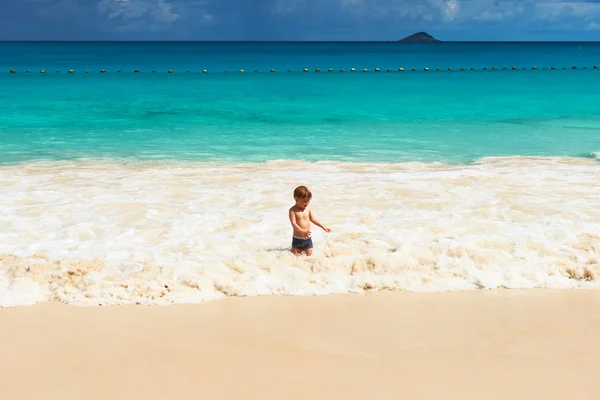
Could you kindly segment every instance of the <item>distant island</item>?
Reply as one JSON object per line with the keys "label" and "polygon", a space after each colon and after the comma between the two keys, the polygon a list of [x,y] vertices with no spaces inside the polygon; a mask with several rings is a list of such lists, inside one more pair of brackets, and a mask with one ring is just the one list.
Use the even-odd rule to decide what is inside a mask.
{"label": "distant island", "polygon": [[436,39],[432,36],[425,32],[417,32],[398,41],[398,42],[403,43],[429,43],[440,42],[440,40]]}

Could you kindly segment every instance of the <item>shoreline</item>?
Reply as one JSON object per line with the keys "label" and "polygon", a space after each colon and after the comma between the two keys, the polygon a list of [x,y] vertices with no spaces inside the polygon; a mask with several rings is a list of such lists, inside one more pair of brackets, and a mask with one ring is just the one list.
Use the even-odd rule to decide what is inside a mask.
{"label": "shoreline", "polygon": [[10,399],[107,399],[236,399],[397,398],[401,397],[427,399],[452,398],[526,399],[535,398],[562,399],[568,397],[588,399],[594,398],[596,373],[600,365],[600,348],[596,335],[600,328],[600,291],[533,289],[435,293],[386,292],[321,296],[267,296],[223,299],[194,305],[78,307],[55,303],[0,309],[0,350],[4,360],[0,369],[2,393]]}
{"label": "shoreline", "polygon": [[529,162],[556,162],[571,163],[575,165],[588,165],[592,166],[600,162],[600,151],[593,150],[588,152],[568,155],[541,155],[537,154],[523,155],[482,155],[466,160],[431,160],[409,159],[389,161],[391,160],[380,160],[328,159],[319,158],[311,159],[267,159],[253,160],[199,159],[177,159],[172,157],[163,159],[127,157],[103,157],[99,158],[81,157],[70,159],[34,159],[9,162],[0,162],[0,170],[26,166],[42,168],[55,167],[91,167],[98,166],[117,167],[143,167],[152,168],[168,166],[180,168],[215,167],[264,166],[281,165],[314,165],[331,166],[360,165],[378,167],[382,167],[398,165],[418,165],[428,168],[460,168],[507,163],[512,161]]}

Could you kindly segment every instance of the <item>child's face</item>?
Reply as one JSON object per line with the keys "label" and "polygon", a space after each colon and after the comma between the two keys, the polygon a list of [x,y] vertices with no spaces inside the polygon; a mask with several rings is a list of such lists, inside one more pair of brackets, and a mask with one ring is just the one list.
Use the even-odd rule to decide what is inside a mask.
{"label": "child's face", "polygon": [[300,198],[295,198],[296,203],[296,207],[297,206],[303,209],[307,207],[309,205],[310,201],[309,197],[304,199]]}

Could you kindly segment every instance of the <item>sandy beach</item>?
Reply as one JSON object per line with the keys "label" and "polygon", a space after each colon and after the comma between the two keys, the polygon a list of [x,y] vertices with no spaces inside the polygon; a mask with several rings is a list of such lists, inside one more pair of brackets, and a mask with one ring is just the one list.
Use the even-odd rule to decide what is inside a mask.
{"label": "sandy beach", "polygon": [[0,309],[0,355],[0,385],[4,399],[349,399],[382,398],[437,399],[445,398],[528,399],[593,399],[596,395],[597,372],[600,368],[600,347],[597,336],[600,331],[600,291],[505,290],[431,294],[377,293],[307,297],[275,297],[231,298],[199,304],[157,307],[127,306],[80,308],[57,303]]}

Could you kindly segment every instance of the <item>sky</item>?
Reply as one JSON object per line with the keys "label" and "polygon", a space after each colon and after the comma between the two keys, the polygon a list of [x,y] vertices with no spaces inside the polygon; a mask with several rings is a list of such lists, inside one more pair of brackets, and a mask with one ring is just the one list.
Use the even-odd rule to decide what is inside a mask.
{"label": "sky", "polygon": [[600,41],[600,0],[575,1],[561,0],[324,0],[0,0],[0,40],[163,40],[338,41],[394,41],[419,31],[426,31],[441,40],[454,41],[468,40],[553,41]]}

